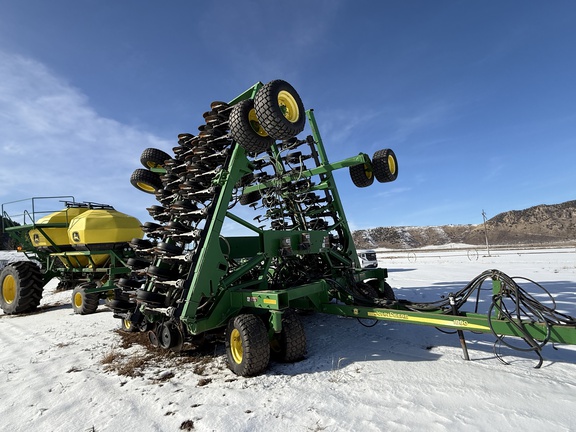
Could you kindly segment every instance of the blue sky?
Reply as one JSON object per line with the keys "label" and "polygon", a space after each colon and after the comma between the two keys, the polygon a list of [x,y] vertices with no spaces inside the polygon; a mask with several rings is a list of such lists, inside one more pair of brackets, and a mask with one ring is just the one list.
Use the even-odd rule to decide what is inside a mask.
{"label": "blue sky", "polygon": [[329,158],[335,161],[363,152],[371,155],[381,148],[392,148],[398,157],[399,175],[397,182],[356,189],[343,169],[335,175],[348,220],[354,229],[386,226],[482,223],[482,209],[490,218],[503,211],[573,200],[576,181],[576,5],[573,1],[293,1],[289,2],[221,0],[217,2],[114,0],[2,0],[0,8],[0,203],[34,196],[73,195],[80,201],[105,202],[144,221],[150,220],[145,208],[154,203],[154,196],[141,193],[128,183],[144,147],[158,147],[170,153],[179,132],[194,132],[213,100],[230,100],[257,81],[286,80],[297,89],[307,109],[313,107]]}

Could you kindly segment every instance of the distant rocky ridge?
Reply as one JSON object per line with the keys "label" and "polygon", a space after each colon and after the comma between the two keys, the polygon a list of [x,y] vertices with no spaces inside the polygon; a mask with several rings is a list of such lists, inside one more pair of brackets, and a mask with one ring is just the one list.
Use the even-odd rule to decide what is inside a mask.
{"label": "distant rocky ridge", "polygon": [[[552,205],[539,205],[523,210],[514,210],[501,213],[490,219],[486,223],[488,240],[490,245],[523,245],[576,242],[576,200]],[[460,243],[474,245],[484,245],[486,241],[484,224],[470,225],[453,225],[418,227],[401,226],[397,227],[381,227],[354,231],[353,236],[356,247],[361,249],[382,247],[395,249],[416,248],[427,246],[439,246],[451,243]]]}

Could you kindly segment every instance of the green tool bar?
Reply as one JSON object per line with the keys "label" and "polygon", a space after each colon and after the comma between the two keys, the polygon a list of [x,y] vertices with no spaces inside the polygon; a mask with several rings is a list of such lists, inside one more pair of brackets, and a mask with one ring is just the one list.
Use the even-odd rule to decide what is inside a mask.
{"label": "green tool bar", "polygon": [[[470,314],[462,312],[458,316],[429,312],[420,312],[398,309],[377,308],[360,306],[352,306],[341,304],[328,303],[321,305],[321,312],[349,317],[389,321],[446,328],[457,330],[466,330],[485,333],[493,333],[500,335],[523,337],[524,335],[517,326],[508,321],[498,319],[494,317],[490,318],[486,315],[476,314]],[[548,340],[551,342],[571,344],[576,344],[576,327],[567,325],[548,326],[542,323],[528,322],[516,323],[527,333],[538,341],[545,341],[549,330]]]}
{"label": "green tool bar", "polygon": [[294,180],[311,177],[315,175],[328,174],[335,170],[345,168],[370,162],[368,155],[361,153],[360,154],[337,162],[324,164],[315,168],[309,169],[296,173],[288,174],[280,178],[280,181],[276,180],[266,181],[256,185],[246,187],[243,192],[246,194],[258,190],[262,190],[271,187],[290,182]]}
{"label": "green tool bar", "polygon": [[327,283],[320,281],[284,290],[244,290],[230,291],[231,304],[236,307],[250,307],[259,309],[278,310],[282,310],[290,307],[292,301],[306,297],[313,298],[317,296],[322,301],[328,301],[327,288]]}

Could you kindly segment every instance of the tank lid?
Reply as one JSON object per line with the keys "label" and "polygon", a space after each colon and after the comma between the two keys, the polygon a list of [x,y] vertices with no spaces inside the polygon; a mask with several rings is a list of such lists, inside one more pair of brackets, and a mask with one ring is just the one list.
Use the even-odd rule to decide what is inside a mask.
{"label": "tank lid", "polygon": [[65,204],[67,208],[76,208],[97,209],[114,210],[113,206],[106,204],[97,203],[93,202],[86,201],[86,202],[64,201]]}

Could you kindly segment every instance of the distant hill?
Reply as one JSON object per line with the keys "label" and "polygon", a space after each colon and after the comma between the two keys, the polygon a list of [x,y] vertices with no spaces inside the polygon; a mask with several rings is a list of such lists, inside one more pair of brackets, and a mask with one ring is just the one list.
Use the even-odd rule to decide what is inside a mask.
{"label": "distant hill", "polygon": [[[524,210],[514,210],[501,213],[488,220],[486,226],[489,243],[493,245],[538,244],[576,242],[576,200],[552,205],[537,205]],[[416,248],[426,246],[459,243],[475,245],[485,245],[485,231],[484,224],[471,225],[453,225],[418,227],[382,227],[353,231],[353,237],[357,248]]]}

